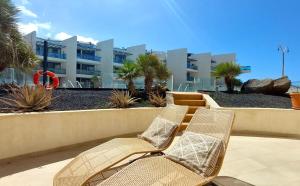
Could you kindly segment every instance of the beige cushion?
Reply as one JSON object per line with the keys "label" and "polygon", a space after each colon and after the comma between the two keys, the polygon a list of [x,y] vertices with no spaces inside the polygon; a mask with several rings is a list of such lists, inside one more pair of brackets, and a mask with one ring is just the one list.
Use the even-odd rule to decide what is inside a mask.
{"label": "beige cushion", "polygon": [[163,148],[167,145],[171,138],[174,131],[177,127],[177,125],[173,122],[169,120],[163,118],[159,116],[153,120],[153,121],[146,131],[144,131],[141,135],[137,136],[149,142],[154,146],[158,148]]}
{"label": "beige cushion", "polygon": [[186,131],[175,144],[170,148],[165,151],[166,157],[187,167],[194,171],[198,174],[202,176],[210,176],[213,171],[215,167],[220,153],[223,147],[221,140],[217,138],[203,134],[196,133],[188,131]]}

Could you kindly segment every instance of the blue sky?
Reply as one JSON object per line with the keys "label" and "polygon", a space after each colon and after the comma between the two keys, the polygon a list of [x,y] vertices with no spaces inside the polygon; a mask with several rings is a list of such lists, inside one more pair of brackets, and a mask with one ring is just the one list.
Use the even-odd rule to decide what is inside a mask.
{"label": "blue sky", "polygon": [[147,44],[147,49],[164,50],[179,48],[187,48],[191,52],[199,53],[204,52],[211,52],[215,54],[233,52],[237,54],[238,63],[242,65],[251,65],[253,72],[239,76],[244,80],[251,78],[275,78],[281,76],[281,57],[277,50],[279,44],[287,45],[290,49],[290,53],[286,57],[286,73],[293,81],[300,80],[300,4],[300,0],[59,0],[14,0],[13,2],[22,10],[19,16],[19,27],[25,33],[36,29],[39,36],[60,39],[73,35],[78,35],[83,41],[99,41],[114,38],[116,46],[123,47],[139,44]]}

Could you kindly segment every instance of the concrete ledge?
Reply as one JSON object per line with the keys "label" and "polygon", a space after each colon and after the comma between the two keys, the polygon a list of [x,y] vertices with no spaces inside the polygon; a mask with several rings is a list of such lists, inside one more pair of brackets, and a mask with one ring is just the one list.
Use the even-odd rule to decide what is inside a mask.
{"label": "concrete ledge", "polygon": [[160,110],[159,108],[133,108],[131,109],[106,109],[79,111],[69,111],[53,112],[33,113],[11,114],[0,114],[0,160],[27,154],[78,144],[127,134],[138,133],[145,130]]}

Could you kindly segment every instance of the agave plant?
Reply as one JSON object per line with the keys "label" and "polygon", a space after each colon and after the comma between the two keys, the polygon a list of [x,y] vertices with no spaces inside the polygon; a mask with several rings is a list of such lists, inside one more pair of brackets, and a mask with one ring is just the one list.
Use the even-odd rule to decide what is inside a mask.
{"label": "agave plant", "polygon": [[132,105],[136,103],[139,99],[131,96],[128,91],[121,91],[113,90],[111,95],[110,100],[112,106],[118,108],[127,108]]}
{"label": "agave plant", "polygon": [[150,103],[156,107],[165,107],[167,102],[165,97],[164,97],[157,93],[158,94],[151,93],[149,97],[149,99]]}
{"label": "agave plant", "polygon": [[33,86],[31,87],[27,85],[24,86],[19,88],[12,88],[10,89],[11,93],[10,94],[11,98],[1,98],[0,101],[5,104],[11,107],[15,110],[26,112],[29,111],[39,111],[44,109],[48,107],[53,99],[52,94],[52,90],[47,90],[45,87],[41,86]]}

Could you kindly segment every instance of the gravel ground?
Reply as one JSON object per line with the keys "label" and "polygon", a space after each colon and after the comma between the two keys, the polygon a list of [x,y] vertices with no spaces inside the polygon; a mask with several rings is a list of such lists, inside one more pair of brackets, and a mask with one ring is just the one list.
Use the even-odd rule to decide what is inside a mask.
{"label": "gravel ground", "polygon": [[[112,108],[109,104],[109,98],[111,95],[111,90],[74,90],[62,89],[58,89],[53,92],[53,97],[56,97],[55,98],[52,103],[48,109],[49,110],[54,110],[58,111],[67,110],[82,110],[89,109],[108,108]],[[133,107],[152,107],[152,105],[147,101],[145,101],[141,100],[141,101],[132,106]],[[5,108],[6,106],[2,103],[0,101],[0,112],[9,112],[6,110],[1,110],[1,108]],[[3,94],[3,92],[2,91],[2,96],[0,92],[0,97],[7,97],[7,94]]]}
{"label": "gravel ground", "polygon": [[236,94],[238,93],[232,94],[221,92],[207,92],[220,106],[227,107],[250,107],[271,108],[291,108],[291,102],[289,97],[284,95],[282,96],[269,95],[259,94]]}

